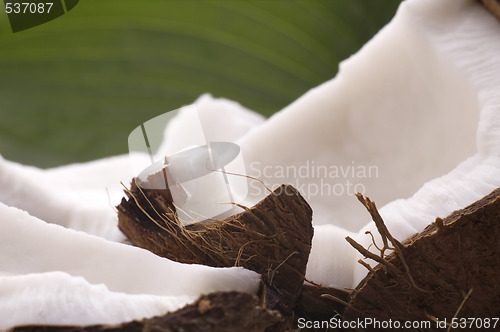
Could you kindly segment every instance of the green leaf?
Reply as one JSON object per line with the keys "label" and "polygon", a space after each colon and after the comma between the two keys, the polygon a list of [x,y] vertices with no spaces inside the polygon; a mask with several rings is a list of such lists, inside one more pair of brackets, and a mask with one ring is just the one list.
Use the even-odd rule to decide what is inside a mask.
{"label": "green leaf", "polygon": [[17,33],[12,33],[5,12],[0,15],[0,154],[6,158],[46,167],[72,162],[88,160],[126,152],[128,133],[139,124],[155,116],[191,103],[201,94],[207,92],[234,100],[253,110],[269,115],[281,109],[309,89],[335,76],[339,62],[354,53],[394,16],[399,0],[306,0],[226,1],[164,0],[137,1],[125,0],[86,0],[64,15],[45,24]]}

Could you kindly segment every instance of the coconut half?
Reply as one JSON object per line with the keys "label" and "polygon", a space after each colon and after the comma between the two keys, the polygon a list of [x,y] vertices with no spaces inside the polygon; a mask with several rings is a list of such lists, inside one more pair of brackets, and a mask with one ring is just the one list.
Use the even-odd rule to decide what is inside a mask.
{"label": "coconut half", "polygon": [[[247,165],[247,172],[273,187],[285,182],[296,186],[313,208],[314,237],[306,278],[328,286],[353,288],[366,274],[366,269],[357,263],[359,256],[344,239],[348,235],[367,248],[371,241],[365,230],[375,231],[353,194],[358,188],[382,205],[380,212],[392,234],[400,241],[423,229],[438,216],[442,217],[479,199],[500,185],[500,63],[499,22],[475,0],[407,0],[400,7],[395,18],[355,55],[342,63],[337,77],[312,90],[264,123],[255,115],[236,104],[205,97],[199,100],[215,114],[224,114],[226,122],[212,121],[210,127],[231,134],[225,139],[239,143]],[[0,210],[0,274],[0,285],[20,280],[26,287],[52,282],[55,278],[51,271],[64,271],[62,279],[83,277],[90,286],[74,278],[64,287],[76,287],[82,304],[93,296],[96,284],[103,284],[111,292],[157,296],[192,295],[223,289],[240,289],[254,292],[258,281],[254,273],[240,269],[219,269],[174,263],[140,249],[109,241],[124,240],[116,227],[116,213],[112,208],[122,195],[119,182],[129,183],[131,177],[128,156],[120,156],[79,165],[72,165],[45,171],[0,159]],[[266,193],[260,183],[249,179],[250,194],[246,204],[253,205]],[[9,307],[22,310],[22,301],[15,301],[15,286],[6,301]],[[170,127],[164,135],[184,129],[187,120]],[[43,222],[33,216],[49,222],[101,236],[108,240]],[[20,320],[4,316],[4,327],[20,324]],[[58,323],[60,318],[54,313],[45,323]],[[218,113],[216,103],[224,103],[228,111]],[[172,278],[178,283],[175,288],[167,286]],[[122,303],[138,303],[134,296]],[[89,316],[88,320],[74,324],[95,323]],[[146,301],[154,307],[156,299]],[[13,207],[28,211],[32,216]],[[317,176],[326,169],[325,176]],[[33,272],[37,277],[27,278]]]}
{"label": "coconut half", "polygon": [[[81,164],[69,165],[46,170],[23,165],[0,158],[0,234],[0,329],[27,324],[67,324],[71,325],[110,324],[160,315],[176,310],[193,301],[200,295],[216,291],[241,291],[256,293],[260,278],[259,274],[240,268],[215,268],[190,264],[180,264],[157,256],[145,250],[116,242],[125,241],[125,236],[118,230],[116,206],[124,195],[121,183],[129,183],[133,175],[128,154]],[[217,111],[233,115],[233,131],[224,133],[222,140],[232,140],[248,131],[251,127],[263,121],[261,116],[247,110],[235,103],[222,99],[215,100],[206,94],[198,99],[198,107],[210,114]],[[213,122],[213,130],[219,123]]]}
{"label": "coconut half", "polygon": [[[366,269],[356,262],[360,258],[343,239],[349,235],[367,247],[372,243],[365,230],[377,234],[353,195],[355,191],[363,191],[384,206],[380,212],[392,234],[402,240],[423,229],[437,217],[445,217],[453,211],[467,206],[500,186],[500,58],[495,54],[500,54],[500,22],[474,0],[446,1],[408,0],[401,5],[394,19],[355,55],[341,63],[337,77],[310,91],[262,125],[239,140],[252,176],[263,179],[271,188],[282,182],[294,184],[309,202],[314,212],[315,234],[306,277],[319,283],[340,288],[356,286],[366,274]],[[252,185],[254,198],[263,192],[258,186]],[[347,180],[351,182],[353,191],[348,192]],[[326,168],[326,176],[316,176]]]}

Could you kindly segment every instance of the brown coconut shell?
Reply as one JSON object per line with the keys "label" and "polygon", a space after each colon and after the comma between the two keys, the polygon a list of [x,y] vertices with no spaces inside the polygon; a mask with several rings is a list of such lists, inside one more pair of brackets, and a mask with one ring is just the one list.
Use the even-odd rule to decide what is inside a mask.
{"label": "brown coconut shell", "polygon": [[495,16],[496,18],[500,20],[500,1],[498,0],[479,0],[489,12]]}
{"label": "brown coconut shell", "polygon": [[[442,323],[446,319],[449,324],[453,318],[487,318],[500,317],[500,288],[498,284],[500,277],[500,188],[487,196],[465,208],[454,212],[444,219],[438,218],[422,232],[415,235],[401,243],[397,242],[388,244],[399,249],[384,257],[382,262],[372,269],[351,294],[343,316],[343,320],[351,320],[369,318],[381,321],[427,321],[431,329],[424,328],[419,330],[432,330],[450,326]],[[376,221],[380,217],[374,204],[368,199],[360,198]],[[475,330],[479,325],[470,325],[468,330]],[[383,234],[388,229],[378,227]],[[376,330],[371,326],[365,330]],[[389,328],[381,328],[377,330],[390,330]],[[500,321],[496,327],[500,328]],[[440,320],[441,327],[437,325]]]}
{"label": "brown coconut shell", "polygon": [[151,190],[139,188],[133,180],[130,190],[126,191],[127,195],[118,206],[119,227],[132,244],[146,249],[160,256],[183,263],[194,263],[217,267],[241,266],[254,271],[262,275],[261,295],[263,307],[279,311],[285,317],[291,317],[303,286],[306,267],[311,247],[313,233],[312,220],[312,209],[296,189],[288,185],[282,185],[253,207],[245,208],[243,212],[223,220],[211,220],[182,227],[176,218],[175,209],[172,204],[171,196],[168,190]]}

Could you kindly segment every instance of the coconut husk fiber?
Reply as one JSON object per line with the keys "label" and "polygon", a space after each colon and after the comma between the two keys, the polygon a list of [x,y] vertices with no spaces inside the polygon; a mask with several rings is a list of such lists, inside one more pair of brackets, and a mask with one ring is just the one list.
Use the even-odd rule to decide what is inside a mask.
{"label": "coconut husk fiber", "polygon": [[[428,321],[434,330],[438,321],[450,323],[453,318],[487,318],[500,317],[500,288],[498,284],[500,277],[500,188],[487,196],[463,209],[454,212],[444,219],[438,218],[423,231],[400,243],[390,236],[373,202],[361,196],[358,197],[372,215],[373,219],[382,224],[377,226],[387,244],[394,249],[388,256],[381,255],[383,260],[371,270],[350,295],[343,319],[348,320],[369,318],[387,321]],[[475,330],[479,325],[467,326],[469,330]],[[376,330],[372,327],[365,330]],[[362,252],[364,248],[356,248]],[[391,330],[386,328],[378,330]]]}
{"label": "coconut husk fiber", "polygon": [[296,189],[288,185],[282,185],[254,206],[249,208],[243,207],[243,212],[223,220],[213,220],[182,226],[177,218],[169,190],[145,189],[138,187],[133,180],[130,189],[125,190],[128,198],[124,198],[118,207],[119,227],[132,244],[146,249],[160,256],[183,263],[194,263],[217,267],[241,266],[261,274],[262,278],[260,294],[264,308],[279,311],[284,318],[291,318],[303,286],[306,267],[311,247],[313,233],[311,208]]}

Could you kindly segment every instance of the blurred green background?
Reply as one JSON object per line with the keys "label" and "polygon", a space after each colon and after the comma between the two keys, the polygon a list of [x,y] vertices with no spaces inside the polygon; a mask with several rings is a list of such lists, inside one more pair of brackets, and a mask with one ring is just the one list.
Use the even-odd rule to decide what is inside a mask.
{"label": "blurred green background", "polygon": [[0,15],[0,154],[5,158],[28,164],[46,167],[89,160],[127,152],[127,136],[137,125],[155,116],[191,103],[204,92],[238,101],[245,106],[268,116],[284,107],[309,89],[335,76],[339,62],[355,52],[392,18],[400,0],[217,0],[156,0],[142,1],[120,0],[82,0],[72,11],[43,25],[13,34],[3,7]]}

